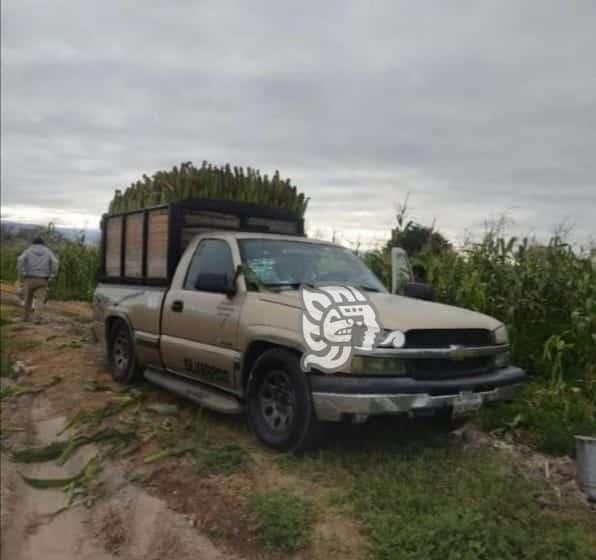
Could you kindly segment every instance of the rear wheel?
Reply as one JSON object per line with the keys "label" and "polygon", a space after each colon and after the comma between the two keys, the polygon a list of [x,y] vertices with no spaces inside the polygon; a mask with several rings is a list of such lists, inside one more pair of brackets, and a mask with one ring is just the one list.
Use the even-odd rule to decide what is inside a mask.
{"label": "rear wheel", "polygon": [[120,383],[129,384],[137,379],[139,372],[136,360],[134,342],[128,326],[124,322],[119,321],[110,332],[108,357],[113,379]]}
{"label": "rear wheel", "polygon": [[257,359],[251,372],[248,395],[248,414],[249,422],[259,440],[268,446],[281,451],[296,451],[305,449],[314,445],[315,435],[318,430],[318,423],[314,415],[310,390],[307,377],[301,370],[298,357],[289,351],[281,349],[273,349],[265,352]]}

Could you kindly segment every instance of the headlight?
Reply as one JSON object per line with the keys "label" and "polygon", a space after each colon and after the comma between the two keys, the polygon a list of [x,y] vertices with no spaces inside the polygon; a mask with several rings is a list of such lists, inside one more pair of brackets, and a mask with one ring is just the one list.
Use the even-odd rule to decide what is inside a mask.
{"label": "headlight", "polygon": [[508,334],[505,325],[501,324],[500,326],[496,328],[493,332],[493,338],[495,344],[508,344],[509,342]]}
{"label": "headlight", "polygon": [[[506,326],[502,324],[493,331],[493,339],[495,344],[500,345],[509,344],[509,340],[507,331]],[[506,367],[510,365],[510,354],[509,350],[504,352],[500,352],[495,355],[494,361],[495,367],[500,368]]]}
{"label": "headlight", "polygon": [[405,363],[402,359],[387,357],[356,356],[352,359],[351,366],[351,371],[354,373],[377,375],[405,375],[407,372]]}

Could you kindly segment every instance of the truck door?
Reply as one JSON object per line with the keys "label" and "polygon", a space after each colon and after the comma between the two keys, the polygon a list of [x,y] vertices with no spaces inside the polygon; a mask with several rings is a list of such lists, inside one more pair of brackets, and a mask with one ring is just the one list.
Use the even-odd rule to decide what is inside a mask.
{"label": "truck door", "polygon": [[209,291],[197,289],[199,277],[216,278],[226,274],[231,286],[236,272],[232,250],[228,242],[222,239],[204,239],[199,242],[190,260],[182,258],[164,303],[161,341],[162,357],[167,368],[172,371],[224,389],[236,389],[240,355],[237,349],[238,322],[243,295],[239,293],[232,295],[208,287]]}

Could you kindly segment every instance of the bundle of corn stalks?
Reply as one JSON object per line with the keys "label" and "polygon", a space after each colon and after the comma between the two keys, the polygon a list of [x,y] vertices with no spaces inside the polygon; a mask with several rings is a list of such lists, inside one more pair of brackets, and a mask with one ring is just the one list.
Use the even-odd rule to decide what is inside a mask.
{"label": "bundle of corn stalks", "polygon": [[267,174],[261,175],[258,169],[226,166],[218,167],[203,161],[202,165],[199,169],[190,162],[183,162],[180,167],[174,166],[170,171],[158,171],[151,177],[143,175],[142,180],[131,184],[124,192],[117,189],[109,207],[109,214],[127,211],[194,198],[200,198],[242,201],[289,209],[303,217],[307,207],[308,201],[304,194],[298,192],[296,186],[292,185],[290,179],[282,179],[277,170],[271,179]]}

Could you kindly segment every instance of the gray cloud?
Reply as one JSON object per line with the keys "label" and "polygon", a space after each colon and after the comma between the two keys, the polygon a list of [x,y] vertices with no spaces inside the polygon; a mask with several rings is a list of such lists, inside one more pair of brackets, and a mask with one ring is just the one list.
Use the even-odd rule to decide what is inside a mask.
{"label": "gray cloud", "polygon": [[595,234],[596,178],[596,37],[593,32],[596,10],[592,2],[417,2],[303,2],[299,3],[202,1],[169,3],[161,2],[32,2],[4,0],[2,7],[2,214],[38,207],[32,214],[98,216],[104,211],[115,187],[122,187],[142,174],[186,160],[209,160],[253,166],[291,176],[312,198],[307,218],[311,229],[339,230],[350,240],[378,241],[387,235],[398,203],[409,193],[414,218],[433,221],[457,242],[467,229],[478,232],[486,219],[507,211],[515,221],[512,230],[544,236],[562,221],[574,227],[573,237],[581,242]]}

